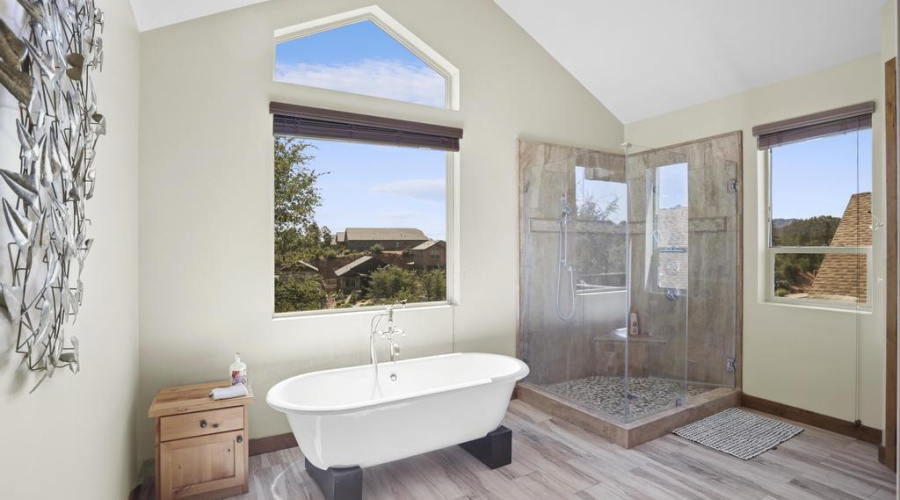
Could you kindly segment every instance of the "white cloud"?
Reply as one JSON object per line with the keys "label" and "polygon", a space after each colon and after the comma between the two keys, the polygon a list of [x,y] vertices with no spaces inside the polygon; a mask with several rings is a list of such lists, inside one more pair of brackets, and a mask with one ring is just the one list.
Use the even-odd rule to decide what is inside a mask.
{"label": "white cloud", "polygon": [[381,184],[375,185],[372,190],[381,193],[386,193],[420,200],[433,201],[443,201],[445,198],[445,179],[413,179],[411,180],[405,180],[393,181]]}
{"label": "white cloud", "polygon": [[317,64],[297,63],[293,64],[281,63],[276,64],[276,80],[284,82],[367,95],[439,107],[445,107],[445,79],[429,67],[406,64],[400,61],[371,59],[366,59],[358,62],[343,64]]}

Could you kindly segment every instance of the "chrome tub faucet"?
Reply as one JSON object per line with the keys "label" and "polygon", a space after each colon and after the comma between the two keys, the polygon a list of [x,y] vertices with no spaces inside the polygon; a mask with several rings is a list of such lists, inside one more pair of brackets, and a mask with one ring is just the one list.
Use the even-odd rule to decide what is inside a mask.
{"label": "chrome tub faucet", "polygon": [[[392,362],[399,358],[400,352],[400,347],[395,339],[400,337],[406,338],[405,331],[395,326],[393,317],[395,309],[406,305],[406,300],[396,302],[388,307],[383,311],[375,315],[372,319],[370,334],[370,363],[372,363],[375,369],[376,379],[378,372],[378,367],[376,343],[377,338],[386,339],[390,344],[390,359]],[[384,317],[387,317],[387,329],[379,330],[378,326]]]}

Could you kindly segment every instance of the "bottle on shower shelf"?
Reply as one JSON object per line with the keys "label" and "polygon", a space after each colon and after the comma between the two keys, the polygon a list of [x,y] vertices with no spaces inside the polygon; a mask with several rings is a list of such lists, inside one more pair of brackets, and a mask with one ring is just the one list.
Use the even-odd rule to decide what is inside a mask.
{"label": "bottle on shower shelf", "polygon": [[245,363],[240,360],[240,353],[235,353],[234,358],[234,362],[230,365],[231,385],[235,385],[239,383],[246,385],[247,382],[246,373],[247,368]]}
{"label": "bottle on shower shelf", "polygon": [[637,310],[635,306],[632,307],[629,318],[629,330],[628,328],[629,335],[634,336],[639,335],[640,331],[639,324],[639,320]]}

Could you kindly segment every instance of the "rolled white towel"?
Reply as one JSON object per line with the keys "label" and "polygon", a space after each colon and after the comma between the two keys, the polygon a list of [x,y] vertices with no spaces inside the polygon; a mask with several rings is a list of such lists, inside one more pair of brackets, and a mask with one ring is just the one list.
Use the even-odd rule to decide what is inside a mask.
{"label": "rolled white towel", "polygon": [[248,395],[248,391],[244,384],[239,383],[229,387],[219,388],[215,388],[211,390],[210,395],[214,400],[228,399],[247,396]]}

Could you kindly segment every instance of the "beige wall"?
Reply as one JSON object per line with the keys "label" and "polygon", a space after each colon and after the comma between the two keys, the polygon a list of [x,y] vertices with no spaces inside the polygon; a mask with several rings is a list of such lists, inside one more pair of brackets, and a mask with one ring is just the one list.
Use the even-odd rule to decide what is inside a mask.
{"label": "beige wall", "polygon": [[405,358],[452,351],[483,351],[513,354],[517,319],[517,208],[516,139],[522,137],[592,148],[621,143],[622,125],[492,2],[480,0],[438,1],[384,0],[378,5],[461,70],[460,112],[448,111],[272,82],[274,30],[372,4],[370,0],[277,0],[141,34],[141,52],[140,283],[140,345],[141,367],[139,427],[140,457],[152,455],[152,429],[143,412],[158,387],[224,378],[234,350],[243,353],[257,398],[251,409],[251,436],[260,437],[289,431],[284,417],[265,406],[265,393],[275,382],[301,372],[366,362],[370,312],[272,320],[272,165],[271,124],[267,104],[273,100],[459,126],[465,129],[458,174],[460,246],[459,306],[403,310],[396,321],[410,334],[403,344]]}
{"label": "beige wall", "polygon": [[[873,127],[874,211],[878,220],[884,220],[884,162],[883,69],[880,54],[874,54],[838,66],[720,100],[702,104],[655,118],[626,125],[626,139],[638,145],[660,146],[736,130],[744,131],[744,256],[745,260],[744,303],[744,389],[746,393],[851,421],[856,418],[856,331],[860,330],[860,417],[865,425],[881,428],[883,421],[884,333],[884,282],[875,283],[875,312],[871,314],[778,305],[764,302],[762,292],[765,288],[763,256],[765,215],[762,168],[758,160],[751,128],[755,125],[870,100],[878,101]],[[875,279],[884,277],[885,247],[884,230],[875,233]]]}
{"label": "beige wall", "polygon": [[[134,413],[138,372],[137,340],[138,330],[138,161],[139,37],[128,1],[120,0],[97,0],[97,5],[106,12],[105,51],[106,59],[103,72],[96,76],[100,109],[108,118],[108,135],[99,142],[96,164],[98,182],[95,197],[87,203],[88,217],[92,220],[90,236],[96,239],[84,273],[86,295],[76,325],[66,332],[78,337],[81,343],[82,371],[77,375],[61,370],[32,394],[27,394],[37,379],[18,366],[22,357],[14,353],[15,338],[4,321],[0,326],[0,472],[3,499],[75,499],[124,500],[132,486],[136,471],[136,455]],[[0,167],[15,170],[18,146],[13,122],[19,110],[6,91],[0,88]],[[7,20],[19,19],[20,8],[15,0],[1,0],[0,16]],[[0,264],[0,280],[9,280],[9,268]],[[1,262],[6,261],[6,241],[2,241]]]}
{"label": "beige wall", "polygon": [[886,61],[896,56],[898,48],[897,27],[897,0],[888,0],[882,8],[881,22],[882,20],[881,33],[882,42],[881,51],[882,59]]}

